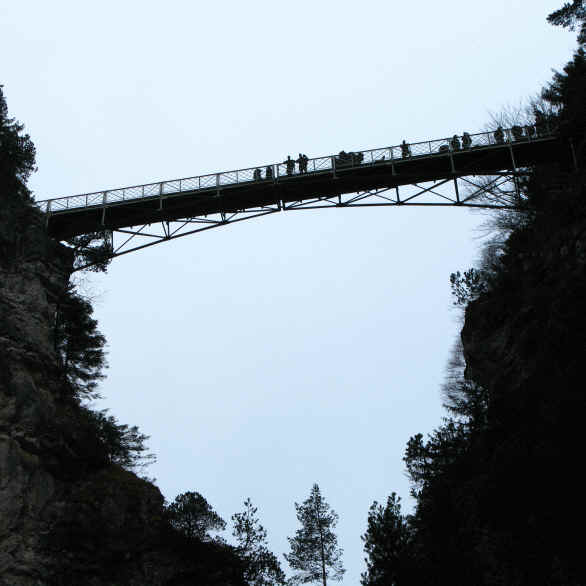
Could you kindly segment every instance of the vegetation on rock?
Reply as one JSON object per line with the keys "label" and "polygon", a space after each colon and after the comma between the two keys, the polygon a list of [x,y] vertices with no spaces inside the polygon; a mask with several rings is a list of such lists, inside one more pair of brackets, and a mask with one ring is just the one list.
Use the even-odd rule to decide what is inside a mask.
{"label": "vegetation on rock", "polygon": [[[521,187],[524,210],[517,220],[493,224],[502,230],[479,268],[451,275],[455,304],[466,306],[462,342],[456,345],[442,392],[449,417],[426,439],[418,433],[408,441],[404,459],[417,505],[412,516],[403,515],[394,492],[384,508],[376,502],[371,509],[364,541],[368,567],[361,583],[365,586],[440,585],[447,584],[502,585],[577,585],[586,583],[581,547],[575,537],[586,520],[580,490],[567,479],[583,451],[576,435],[586,416],[582,368],[586,327],[586,188],[585,184],[586,56],[581,46],[562,73],[557,73],[541,96],[547,108],[533,110],[537,120],[553,116],[564,141],[572,140],[575,158],[571,168],[553,164],[536,167]],[[569,3],[549,17],[552,23],[580,27],[582,45],[586,21],[583,1]]]}

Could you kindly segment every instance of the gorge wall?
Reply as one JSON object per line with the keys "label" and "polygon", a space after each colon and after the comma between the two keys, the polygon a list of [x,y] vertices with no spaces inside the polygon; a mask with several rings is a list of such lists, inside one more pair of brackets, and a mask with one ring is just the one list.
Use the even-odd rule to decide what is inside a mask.
{"label": "gorge wall", "polygon": [[73,261],[72,250],[46,237],[43,217],[33,206],[17,201],[7,201],[0,211],[0,586],[86,585],[95,586],[122,584],[131,586],[205,584],[241,584],[234,558],[228,549],[205,543],[187,543],[171,530],[164,517],[163,498],[156,486],[117,466],[110,464],[100,455],[94,430],[84,422],[77,402],[63,395],[60,363],[54,348],[53,330],[57,304],[67,285]]}

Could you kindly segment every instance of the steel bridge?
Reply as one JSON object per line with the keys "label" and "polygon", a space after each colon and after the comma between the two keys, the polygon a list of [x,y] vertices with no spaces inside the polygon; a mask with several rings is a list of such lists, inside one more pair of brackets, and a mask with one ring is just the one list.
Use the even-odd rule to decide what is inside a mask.
{"label": "steel bridge", "polygon": [[[488,132],[393,146],[312,158],[306,158],[242,169],[46,200],[36,202],[46,214],[48,233],[55,238],[63,241],[82,234],[99,233],[105,238],[113,257],[179,237],[240,221],[278,212],[331,207],[398,206],[458,206],[488,208],[514,208],[510,199],[498,198],[498,191],[504,184],[517,186],[519,178],[533,165],[550,161],[575,161],[572,145],[562,140],[553,129],[537,126],[526,126]],[[497,197],[487,197],[492,192]]]}

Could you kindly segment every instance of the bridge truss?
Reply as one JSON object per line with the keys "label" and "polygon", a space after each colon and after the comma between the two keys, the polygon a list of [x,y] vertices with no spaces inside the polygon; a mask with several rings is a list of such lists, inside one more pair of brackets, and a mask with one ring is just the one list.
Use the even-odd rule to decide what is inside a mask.
{"label": "bridge truss", "polygon": [[279,212],[336,208],[415,206],[444,206],[515,210],[520,201],[519,181],[534,164],[573,157],[571,145],[564,145],[553,130],[532,126],[469,135],[348,153],[295,161],[288,161],[265,166],[47,200],[37,203],[46,214],[49,233],[61,241],[83,234],[95,234],[102,239],[109,257],[113,258],[181,237]]}
{"label": "bridge truss", "polygon": [[229,212],[222,212],[173,220],[144,224],[140,226],[104,231],[104,238],[109,244],[112,258],[171,240],[240,222],[282,212],[336,208],[412,206],[441,207],[459,207],[516,210],[515,199],[521,197],[518,187],[518,179],[527,175],[524,171],[517,171],[471,177],[463,176],[428,182],[420,182],[406,185],[368,190],[354,193],[289,202],[279,201],[271,204]]}

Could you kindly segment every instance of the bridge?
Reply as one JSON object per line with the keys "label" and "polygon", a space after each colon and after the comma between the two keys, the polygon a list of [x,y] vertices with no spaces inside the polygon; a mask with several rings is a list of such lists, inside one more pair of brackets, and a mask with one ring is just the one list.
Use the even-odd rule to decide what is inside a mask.
{"label": "bridge", "polygon": [[504,184],[518,187],[518,178],[534,165],[550,161],[575,161],[572,145],[562,140],[553,129],[543,126],[519,126],[508,129],[447,138],[346,153],[313,158],[306,157],[255,167],[39,201],[37,205],[46,213],[48,233],[55,238],[63,241],[82,234],[100,233],[105,238],[113,257],[179,237],[240,221],[278,212],[332,207],[397,206],[459,206],[489,208],[514,208],[510,199],[499,198],[499,190]]}

